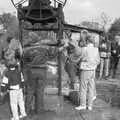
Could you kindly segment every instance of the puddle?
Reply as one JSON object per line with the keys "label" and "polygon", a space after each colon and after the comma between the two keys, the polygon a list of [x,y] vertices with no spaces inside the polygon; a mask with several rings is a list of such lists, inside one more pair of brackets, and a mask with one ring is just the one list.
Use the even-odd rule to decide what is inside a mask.
{"label": "puddle", "polygon": [[101,116],[102,118],[102,120],[117,120],[113,113],[111,112],[113,111],[104,111]]}

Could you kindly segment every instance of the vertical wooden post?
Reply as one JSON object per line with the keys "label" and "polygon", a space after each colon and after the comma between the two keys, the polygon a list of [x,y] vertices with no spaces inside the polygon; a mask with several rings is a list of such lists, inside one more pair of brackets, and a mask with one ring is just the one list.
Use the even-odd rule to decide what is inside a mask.
{"label": "vertical wooden post", "polygon": [[[22,16],[19,12],[20,9],[21,11],[22,7],[20,4],[18,7],[18,11],[16,12],[18,12],[19,26],[19,42],[21,43],[22,49],[23,47],[23,39],[22,41],[23,37],[23,28],[22,24],[23,20],[22,22]],[[23,54],[20,59],[21,67],[22,69],[23,67]]]}
{"label": "vertical wooden post", "polygon": [[20,19],[19,24],[19,40],[23,48],[22,34],[22,21]]}
{"label": "vertical wooden post", "polygon": [[56,0],[54,0],[54,6],[56,9]]}
{"label": "vertical wooden post", "polygon": [[[60,3],[58,6],[59,10],[59,11],[58,15],[59,13],[58,21],[58,42],[61,42],[61,40],[63,37],[63,29],[62,20],[63,22],[62,17],[62,6]],[[61,94],[62,80],[62,73],[61,68],[62,70],[61,61],[61,52],[58,52],[58,93],[59,97]]]}

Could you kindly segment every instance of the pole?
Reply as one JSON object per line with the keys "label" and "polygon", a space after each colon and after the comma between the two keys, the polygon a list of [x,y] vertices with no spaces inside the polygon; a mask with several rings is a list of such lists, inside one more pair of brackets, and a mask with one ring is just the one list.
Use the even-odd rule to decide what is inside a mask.
{"label": "pole", "polygon": [[[63,27],[62,20],[63,22],[62,15],[62,5],[60,4],[58,5],[59,11],[58,24],[58,42],[61,42],[61,40],[63,37]],[[61,53],[59,50],[58,55],[58,94],[60,97],[61,93],[62,81],[62,73],[61,68],[62,70],[61,61]]]}
{"label": "pole", "polygon": [[[23,29],[22,25],[23,21],[22,20],[23,18],[21,17],[23,17],[19,11],[21,11],[22,7],[21,3],[18,7],[18,12],[17,10],[18,14],[17,12],[18,16],[19,24],[19,41],[21,45],[21,46],[23,50]],[[23,70],[23,53],[22,56],[20,58],[21,67]]]}

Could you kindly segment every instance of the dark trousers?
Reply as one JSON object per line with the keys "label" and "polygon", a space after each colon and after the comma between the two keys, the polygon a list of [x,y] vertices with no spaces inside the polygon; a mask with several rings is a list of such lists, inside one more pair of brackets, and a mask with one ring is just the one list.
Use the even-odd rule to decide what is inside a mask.
{"label": "dark trousers", "polygon": [[44,110],[44,90],[46,82],[46,69],[33,69],[33,84],[31,85],[28,84],[27,88],[26,99],[26,108],[28,113],[32,110],[30,109],[34,109],[36,113],[37,113],[42,110]]}
{"label": "dark trousers", "polygon": [[69,61],[67,61],[65,65],[65,69],[69,77],[70,81],[70,88],[73,89],[74,89],[74,83],[77,82],[78,79],[77,74],[77,70],[76,63],[73,63]]}
{"label": "dark trousers", "polygon": [[110,74],[114,79],[116,77],[116,73],[119,61],[119,58],[117,57],[111,57],[111,59],[110,64],[111,62],[110,67]]}
{"label": "dark trousers", "polygon": [[35,101],[34,102],[35,94],[35,88],[30,86],[27,86],[27,91],[25,99],[25,105],[27,114],[30,114],[32,110],[36,109],[35,108],[35,103],[34,105]]}

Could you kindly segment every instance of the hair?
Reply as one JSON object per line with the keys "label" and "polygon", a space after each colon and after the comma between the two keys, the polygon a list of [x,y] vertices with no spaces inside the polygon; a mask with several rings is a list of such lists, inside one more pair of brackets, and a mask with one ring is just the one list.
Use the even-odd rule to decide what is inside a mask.
{"label": "hair", "polygon": [[14,37],[10,36],[7,38],[7,42],[10,43],[13,38]]}
{"label": "hair", "polygon": [[5,64],[5,60],[1,59],[0,62],[1,64]]}
{"label": "hair", "polygon": [[85,29],[81,31],[82,34],[86,34],[86,36],[89,32]]}
{"label": "hair", "polygon": [[14,64],[11,64],[7,65],[8,70],[9,69],[13,68],[18,69],[18,65]]}
{"label": "hair", "polygon": [[86,29],[83,29],[81,32],[80,41],[79,39],[78,45],[81,47],[85,47],[87,42],[86,40],[89,33]]}
{"label": "hair", "polygon": [[87,35],[86,38],[86,42],[87,44],[92,43],[94,44],[94,42],[91,35]]}

